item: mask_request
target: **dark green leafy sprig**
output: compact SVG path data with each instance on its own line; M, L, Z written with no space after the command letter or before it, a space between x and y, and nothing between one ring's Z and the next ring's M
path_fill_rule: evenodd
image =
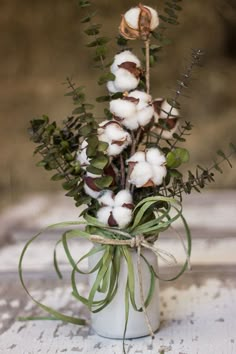
M214 163L209 168L205 168L199 165L197 167L194 173L192 171L188 171L188 177L187 181L183 179L182 173L180 174L173 179L171 186L165 186L160 189L159 193L164 193L169 196L179 197L182 201L182 193L190 194L194 190L200 193L203 188L210 183L215 182L214 175L214 170L220 173L223 173L221 166L226 161L232 169L232 164L230 160L231 156L236 153L236 146L231 143L230 146L230 151L227 155L221 150L217 150L217 155L222 158L219 160L214 160Z
M106 73L106 70L110 63L107 62L108 59L110 38L101 34L102 24L96 23L94 19L97 13L97 12L93 10L93 3L87 0L77 0L78 7L82 10L86 12L86 15L81 19L81 23L86 26L84 33L89 37L89 41L85 46L94 50L93 59L95 63L94 67L98 69L104 73L99 77L98 84L101 85L105 84L108 80L114 80L114 76L110 73Z
M180 3L182 3L182 0L167 0L169 1L165 1L164 14L165 15L159 15L159 18L164 22L167 24L174 25L178 25L179 23L178 21L179 13L182 9L182 6L181 8Z
M191 135L191 133L190 133L193 128L193 126L191 122L185 121L185 124L180 127L178 133L174 133L173 136L174 139L173 142L171 142L167 140L167 142L171 147L170 151L171 150L173 150L179 142L180 143L186 142L186 137Z
M90 162L85 170L95 175L94 184L99 189L109 188L114 181L114 171L109 168L110 163L109 158L106 154L108 144L98 140L98 124L91 110L95 107L87 102L83 87L75 85L70 78L66 78L66 84L69 90L65 96L71 97L75 108L73 109L72 116L64 120L60 128L56 122L50 123L49 119L46 115L41 118L32 120L30 130L31 140L38 145L35 150L35 154L41 154L42 160L37 164L49 171L57 171L51 178L54 181L64 180L62 186L67 191L66 196L74 198L77 207L84 204L89 207L84 211L96 209L96 201L83 192L85 172L77 158L78 151L83 141L87 141L86 154Z
M177 25L179 24L179 15L183 7L179 5L182 3L182 0L167 0L169 1L165 1L164 13L159 14L159 19L160 17L161 22L157 29L154 31L152 33L153 38L158 41L158 45L157 47L152 49L150 47L150 63L153 67L155 63L158 62L159 58L159 54L164 47L172 43L171 39L166 36L166 33L170 26Z
M56 122L50 123L48 116L42 116L42 118L35 119L31 121L31 127L29 131L32 141L38 145L34 152L35 154L39 154L42 156L42 160L36 165L43 167L49 171L56 171L56 174L53 175L51 179L55 181L63 180L71 186L79 183L81 171L79 162L75 160L75 153L78 148L78 135L73 130L78 122L74 117L70 117L64 122L64 126L62 128L58 127Z
M174 96L168 99L167 100L171 108L169 112L165 112L167 115L167 119L171 117L172 115L172 110L175 108L179 110L180 110L180 98L183 97L188 97L184 92L185 90L189 88L190 82L192 78L194 70L195 67L201 65L202 56L205 55L203 51L199 49L192 49L191 55L190 62L183 74L181 76L181 80L180 78L177 82L177 87L173 90L174 92ZM168 143L170 147L170 149L173 149L177 143L176 140L181 142L185 141L182 139L185 139L181 135L176 133L174 136L175 140L176 139L173 143L169 141ZM166 127L162 127L162 129L159 135L157 135L157 139L156 144L158 145L162 137L162 134L165 128ZM192 127L189 122L185 127L185 131L187 130L191 131Z

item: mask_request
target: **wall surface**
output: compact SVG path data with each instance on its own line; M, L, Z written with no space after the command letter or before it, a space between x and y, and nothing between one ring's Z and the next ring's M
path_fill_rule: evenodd
M54 0L33 1L29 0L2 0L0 16L0 75L1 79L0 94L0 164L1 168L0 179L1 206L12 203L24 194L32 191L36 192L57 191L61 186L49 181L49 175L35 166L36 159L32 158L33 147L27 136L27 129L30 118L47 113L51 118L59 121L70 114L72 106L69 100L63 97L66 88L61 84L67 75L72 75L77 82L87 87L87 92L92 101L103 90L96 86L95 77L97 73L93 68L89 49L85 48L86 41L80 23L81 15L74 1ZM235 141L236 124L235 120L236 102L235 98L236 64L235 34L236 30L236 6L234 0L195 0L191 1L183 0L183 9L180 20L180 26L171 28L169 35L173 40L173 45L168 47L162 55L159 64L152 72L152 91L154 96L167 96L185 65L191 48L200 47L206 51L203 68L196 72L192 86L188 93L192 99L184 100L182 106L184 119L193 121L195 129L188 145L192 155L191 166L195 166L199 162L208 166L217 149L227 147L230 141ZM117 1L97 0L99 22L104 23L104 29L111 37L116 35L121 13L131 6L136 5L135 1ZM236 187L236 168L232 171L226 167L224 176L217 178L217 187ZM164 0L147 2L156 8L163 7ZM115 46L111 50L111 58L116 50ZM100 107L96 113L100 116L102 111Z

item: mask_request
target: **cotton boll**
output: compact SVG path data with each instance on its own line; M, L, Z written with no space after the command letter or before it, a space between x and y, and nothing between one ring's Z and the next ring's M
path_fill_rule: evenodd
M107 154L110 156L115 156L120 155L123 150L128 146L124 144L125 145L109 144L109 146L107 150Z
M130 92L128 96L129 97L133 97L137 99L139 99L139 103L137 105L137 109L141 109L146 106L146 105L152 101L152 96L148 94L145 92L139 90L135 90L131 92Z
M145 162L146 158L146 156L145 152L139 151L138 151L127 160L128 164L130 162Z
M130 136L129 133L124 130L119 123L112 121L105 121L100 124L99 140L105 142L109 144L107 151L108 156L115 156L120 154L131 142L132 141Z
M113 207L114 205L114 195L113 191L109 190L105 190L100 192L100 197L99 195L98 201L100 204L101 205L110 206L108 207Z
M95 191L90 188L85 182L84 184L84 189L85 193L95 199L97 199L100 193L100 191Z
M122 121L122 123L127 129L132 130L136 130L139 126L138 119L137 121L137 116L135 115Z
M140 79L138 79L131 73L128 70L121 68L116 71L116 77L114 81L114 86L117 88L118 92L122 92L129 91L134 89L138 86Z
M161 165L165 163L166 163L166 159L162 152L159 149L155 148L151 148L147 150L146 154L146 158L147 162L151 164L152 165Z
M111 113L118 117L123 118L128 118L133 115L136 111L136 107L135 103L128 101L120 99L115 99L117 100L112 100L110 103L110 109Z
M161 110L160 118L165 119L169 117L169 118L174 117L178 117L179 115L179 111L175 108L173 107L165 100L162 105L161 108L162 112Z
M131 193L127 190L122 190L115 196L115 200L114 200L116 208L118 206L122 206L124 204L132 204L133 202Z
M139 59L129 50L126 50L120 53L115 56L114 61L110 69L113 74L116 74L116 72L119 68L119 64L120 65L126 62L132 62L136 64L138 66L136 67L141 67L141 63Z
M115 207L113 210L113 216L117 223L120 228L124 228L125 227L131 222L132 218L132 210L129 209L124 207Z
M164 166L152 166L153 174L152 181L153 181L156 186L157 184L157 186L162 184L163 183L163 179L166 177L167 171L166 167Z
M119 92L115 85L114 86L114 81L108 81L107 84L107 88L110 93L115 93Z
M124 141L128 139L129 135L129 133L124 130L118 123L114 122L110 124L108 124L105 128L105 133L110 140L113 141Z
M107 207L103 207L98 210L97 215L98 220L102 223L106 225L108 225L108 221L111 214L113 210L113 208L108 206Z
M141 188L142 187L152 178L153 174L153 172L150 164L146 162L138 162L134 167L130 177L130 183L136 185L137 188Z
M137 112L137 118L140 126L144 126L150 123L151 119L152 119L154 114L154 110L152 106L146 106L146 108L144 108L141 110Z
M140 8L138 7L134 7L136 8L132 8L125 13L124 17L127 23L130 27L134 29L138 29L139 27L139 22Z
M155 28L157 28L159 24L159 19L158 14L156 10L148 6L144 6L151 12L151 28L150 28L152 32Z

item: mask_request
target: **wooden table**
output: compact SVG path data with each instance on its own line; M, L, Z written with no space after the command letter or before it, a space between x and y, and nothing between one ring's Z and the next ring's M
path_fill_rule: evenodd
M162 354L236 354L236 280L235 276L236 252L235 224L236 212L236 191L220 192L215 191L189 197L185 202L185 213L192 229L193 239L192 272L188 272L180 279L171 283L161 283L161 327L153 342L148 338L126 341L127 353ZM21 287L17 273L17 263L24 243L32 234L47 224L63 220L75 220L78 212L70 201L63 197L34 196L5 211L1 217L0 252L0 353L27 354L44 353L76 353L115 354L122 353L122 342L99 337L89 327L81 327L56 321L34 321L22 322L17 320L18 316L38 316L45 315L30 300ZM53 246L59 234L54 232L45 234L31 249L25 262L25 279L33 295L43 302L69 314L77 315L89 319L89 312L71 297L69 283L70 272L63 251L59 250L59 257L64 275L63 281L59 281L53 272L51 261ZM161 247L175 254L179 261L183 261L184 255L176 237L169 232L161 236ZM84 241L74 245L73 253L78 257L91 246ZM86 277L78 279L82 293L86 293L88 289ZM161 272L166 275L177 270L161 265ZM181 226L177 223L176 228L181 232Z

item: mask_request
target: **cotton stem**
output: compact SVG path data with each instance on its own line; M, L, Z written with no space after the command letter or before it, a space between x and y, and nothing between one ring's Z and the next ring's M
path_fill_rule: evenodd
M121 181L121 188L124 189L125 187L125 169L124 160L122 154L120 154L120 165Z
M145 48L146 64L146 90L149 95L150 93L150 39L148 38L145 42Z

